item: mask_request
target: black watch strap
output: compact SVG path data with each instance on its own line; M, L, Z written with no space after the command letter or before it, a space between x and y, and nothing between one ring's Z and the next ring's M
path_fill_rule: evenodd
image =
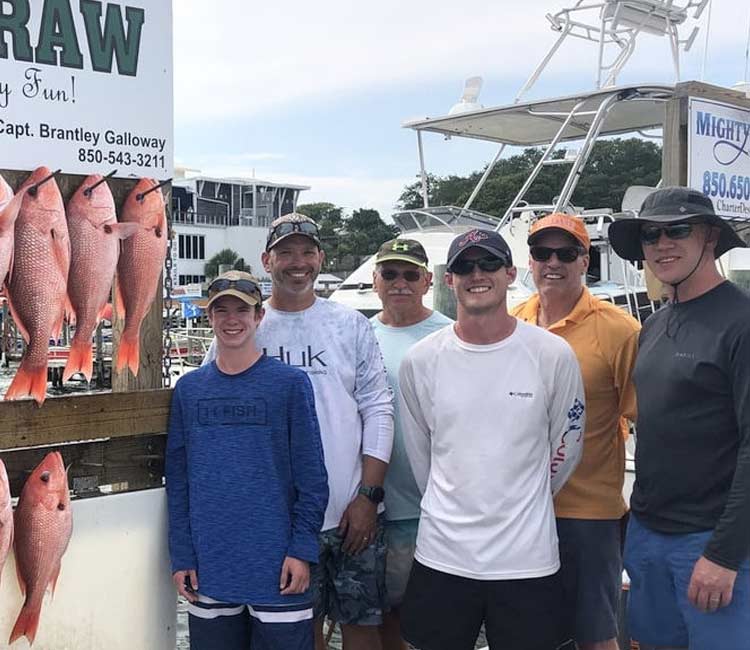
M377 504L381 503L384 499L385 493L384 489L380 486L364 486L364 485L359 488L358 493L359 494L364 496L374 503Z

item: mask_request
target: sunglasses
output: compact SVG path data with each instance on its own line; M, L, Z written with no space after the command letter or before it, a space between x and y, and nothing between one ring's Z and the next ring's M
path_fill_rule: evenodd
M477 259L459 259L452 264L449 271L457 275L468 275L472 273L476 267L485 272L495 272L507 265L507 261L503 258L493 257L485 257Z
M531 258L538 262L546 262L555 254L560 262L565 263L570 263L575 261L580 256L586 253L582 248L575 246L568 246L556 248L541 246L531 246L530 251Z
M652 225L648 226L643 226L640 230L640 241L646 245L653 245L657 243L663 234L670 240L677 240L689 238L693 230L695 223L685 222L661 226Z
M308 222L287 222L275 226L271 231L268 238L267 245L271 244L284 236L296 233L310 236L317 240L319 239L319 230L316 224Z
M247 279L231 280L222 278L213 281L208 289L208 296L209 300L219 293L229 289L233 289L257 299L260 304L261 298L261 293L260 289L256 283Z
M422 277L420 271L411 269L401 272L394 269L381 269L379 272L382 278L386 281L393 281L401 277L408 282L416 282Z

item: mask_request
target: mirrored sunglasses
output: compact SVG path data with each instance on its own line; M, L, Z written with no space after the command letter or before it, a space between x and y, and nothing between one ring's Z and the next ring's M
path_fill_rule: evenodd
M694 223L686 222L661 226L653 225L642 226L640 232L640 239L643 244L650 245L656 244L660 239L663 233L669 240L676 240L685 239L689 237L693 231Z
M319 237L319 230L316 224L308 222L285 222L274 227L269 234L268 241L269 245L281 238L289 234L297 233L311 236L317 240Z
M586 253L581 247L573 246L568 246L556 248L541 246L531 246L530 251L531 258L538 262L546 262L555 254L558 260L563 263L570 263L575 261L580 256Z
M382 278L386 281L393 281L399 278L403 278L406 282L417 282L421 277L421 273L417 270L413 269L409 269L402 272L394 269L390 269L386 268L379 271Z
M213 281L208 288L208 296L209 300L219 293L229 289L233 289L256 299L260 304L261 298L261 293L260 289L256 283L246 279L232 280L221 278Z
M476 267L485 272L495 272L508 265L506 259L494 257L486 257L475 259L459 259L452 264L449 271L457 275L468 275L472 273Z

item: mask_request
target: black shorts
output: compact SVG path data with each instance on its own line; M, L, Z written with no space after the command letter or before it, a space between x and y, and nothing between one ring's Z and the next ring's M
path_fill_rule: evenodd
M621 520L592 520L557 518L557 525L561 566L561 576L564 592L565 616L568 626L568 636L575 639L579 644L605 641L618 637L617 621L622 583Z
M487 640L491 650L555 650L561 641L560 609L562 589L558 574L540 578L509 580L478 580L461 577L434 570L414 561L401 612L402 634L405 640L421 650L473 650L481 625L485 624Z

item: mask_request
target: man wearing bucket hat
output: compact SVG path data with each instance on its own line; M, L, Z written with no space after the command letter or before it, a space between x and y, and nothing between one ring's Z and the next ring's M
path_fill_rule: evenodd
M572 349L562 338L513 318L507 312L507 289L517 275L508 245L497 232L475 229L456 237L449 248L446 281L457 296L457 321L416 343L406 354L400 369L400 412L405 444L417 485L423 494L415 557L401 614L404 639L422 650L471 650L484 622L490 649L553 650L560 642L559 618L562 597L553 498L573 471L580 457L584 420L583 387L579 367Z
M255 343L255 333L264 315L258 281L248 273L234 270L219 276L209 285L207 311L217 341L217 360L179 379L172 398L166 455L166 483L169 511L169 544L175 587L188 601L191 649L247 648L255 645L313 650L313 600L309 592L310 564L318 560L318 537L329 493L311 382L303 372L263 355Z
M382 303L383 310L370 319L381 349L391 387L397 394L399 368L404 355L413 344L430 334L452 323L451 319L424 306L423 298L431 286L432 274L429 270L427 253L417 240L398 238L384 243L376 253L373 286ZM393 450L385 480L386 593L388 612L384 617L382 629L383 650L402 650L405 646L401 638L399 614L415 551L421 496L408 461L398 417L398 405L396 404Z
M266 314L258 329L257 343L264 354L305 370L313 386L328 477L330 495L319 539L321 551L318 562L311 567L311 591L315 607L317 649L324 649L323 620L325 616L341 624L345 650L380 650L379 627L382 621L385 546L379 513L383 510L383 482L391 450L393 431L393 403L381 354L371 325L363 315L343 305L315 297L313 286L324 261L317 224L304 214L291 213L272 221L261 262L273 281L271 297L266 306Z
M638 216L617 220L609 227L609 238L617 254L629 260L644 260L659 281L673 288L673 301L648 318L641 333L634 377L638 401L636 471L624 562L631 580L629 614L631 635L642 643L662 647L688 647L692 650L750 650L750 362L750 296L720 275L714 259L733 248L746 246L729 224L715 214L711 201L699 192L674 186L656 191L646 199Z
M531 298L513 310L513 315L529 323L541 326L565 339L573 349L581 367L586 397L587 416L582 460L569 480L555 498L555 504L565 598L571 635L580 650L617 650L617 620L622 579L621 520L627 509L622 495L625 465L625 438L629 433L626 419L635 420L635 391L631 380L640 327L637 321L617 306L592 295L582 281L589 264L590 238L582 219L566 214L554 213L534 222L529 232L530 266L537 291Z

